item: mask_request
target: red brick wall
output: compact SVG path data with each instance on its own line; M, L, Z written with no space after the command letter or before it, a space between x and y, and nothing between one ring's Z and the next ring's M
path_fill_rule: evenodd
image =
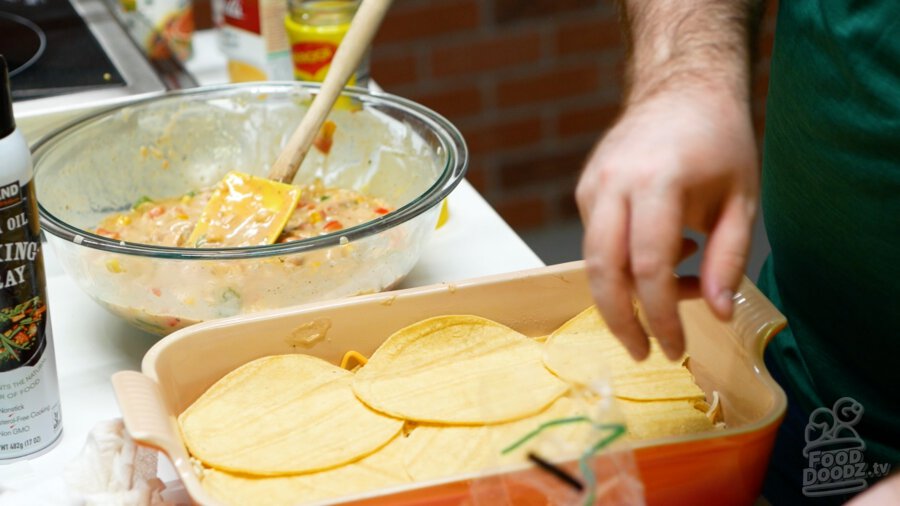
M515 229L524 230L578 217L572 194L586 154L618 113L623 50L613 1L607 0L396 0L376 39L372 59L372 77L388 91L421 102L448 117L462 132L471 151L469 180ZM761 73L754 91L760 99L765 97L769 43L765 43L758 67ZM763 109L762 99L755 106L761 125ZM772 22L763 25L770 40Z

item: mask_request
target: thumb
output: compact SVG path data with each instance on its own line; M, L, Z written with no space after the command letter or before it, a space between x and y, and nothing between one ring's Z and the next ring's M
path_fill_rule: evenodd
M733 297L742 278L747 260L753 219L755 212L752 204L748 204L744 198L736 197L728 201L718 221L710 233L707 241L706 250L701 267L701 287L703 296L715 314L722 319L729 319L733 311Z

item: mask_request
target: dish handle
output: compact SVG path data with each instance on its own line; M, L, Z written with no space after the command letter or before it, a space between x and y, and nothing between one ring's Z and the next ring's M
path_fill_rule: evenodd
M730 325L742 341L743 348L755 356L761 357L766 346L773 337L786 326L787 322L786 318L758 288L748 278L744 277L734 297L734 312Z
M125 427L131 437L135 442L159 449L168 456L182 480L194 478L194 474L187 454L179 438L176 422L163 401L156 383L145 375L135 371L121 371L114 374L111 379L122 414Z

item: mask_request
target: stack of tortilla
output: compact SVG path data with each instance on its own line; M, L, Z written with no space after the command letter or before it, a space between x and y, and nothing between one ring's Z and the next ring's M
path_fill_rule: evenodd
M406 483L459 475L527 462L529 453L555 459L577 458L601 436L598 423L624 419L631 439L655 438L712 430L715 422L706 413L705 396L682 361L668 362L654 343L649 360L636 364L610 332L594 308L588 308L541 342L493 321L470 315L441 316L417 322L391 335L363 366L352 372L311 356L296 354L265 357L248 363L223 377L177 418L184 442L203 470L201 480L205 489L225 504L288 505L351 495Z

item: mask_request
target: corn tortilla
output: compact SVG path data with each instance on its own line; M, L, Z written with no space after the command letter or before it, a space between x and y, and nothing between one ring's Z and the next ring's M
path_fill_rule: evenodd
M619 399L618 406L622 413L626 423L628 436L633 439L640 440L682 435L715 430L713 422L706 416L705 412L697 408L695 401L681 399L662 401L635 401Z
M610 381L614 394L619 398L635 400L668 400L679 399L698 400L705 399L705 394L696 384L691 373L684 365L684 358L673 362L667 359L654 338L650 338L650 355L642 362L635 362L605 323L593 305L567 322L550 335L545 345L544 364L559 377L574 384L590 386L597 381Z
M207 491L223 503L238 506L254 505L263 506L289 506L305 502L331 499L410 482L402 464L399 441L403 436L398 436L384 447L359 461L324 471L279 477L257 477L237 474L211 469L205 470L201 483Z
M239 367L218 381L177 418L184 440L191 453L206 465L223 470L259 475L278 475L326 469L358 459L374 451L392 439L402 429L403 421L379 414L358 401L351 389L352 374L323 360L306 355L293 354L265 357Z
M374 409L396 417L421 422L452 424L482 424L512 421L540 412L569 388L542 365L542 344L498 323L477 316L463 315L430 318L404 328L390 336L357 373L353 381L354 392L364 402Z
M561 397L539 414L521 420L500 424L472 426L419 425L402 441L403 463L409 476L416 481L420 481L480 471L527 462L527 452L533 451L547 458L569 457L576 458L593 443L589 440L595 438L595 431L589 423L562 424L546 430L532 440L504 455L502 451L547 421L588 414L589 407L584 403L568 397Z

